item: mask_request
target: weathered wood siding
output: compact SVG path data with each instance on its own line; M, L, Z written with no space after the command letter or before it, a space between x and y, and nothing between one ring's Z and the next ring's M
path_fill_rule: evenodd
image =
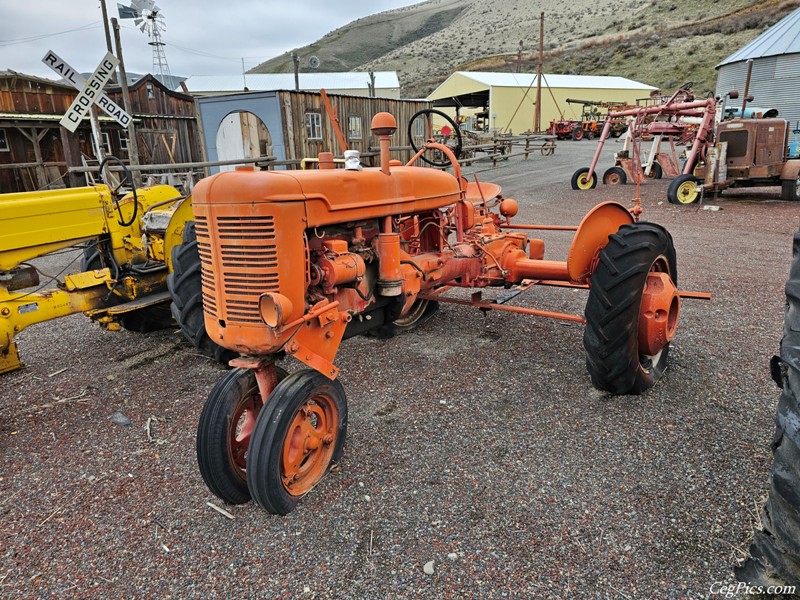
M283 134L286 141L288 159L316 158L319 152L330 151L336 156L342 156L342 150L339 146L331 119L327 115L321 95L316 92L281 91L280 96L280 103L282 107ZM372 118L377 112L388 112L394 115L399 127L391 139L391 146L409 146L407 130L411 118L417 111L430 107L430 102L424 101L346 96L329 94L328 98L338 116L339 124L349 148L365 153L379 145L379 140L369 131ZM309 139L306 124L307 113L316 113L321 115L321 140ZM349 117L360 119L361 131L360 139L349 132ZM410 158L409 152L393 152L392 157L402 160Z

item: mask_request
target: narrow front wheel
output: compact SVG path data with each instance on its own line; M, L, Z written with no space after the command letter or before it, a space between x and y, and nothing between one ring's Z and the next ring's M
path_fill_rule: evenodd
M203 408L198 426L196 444L197 457L201 476L211 492L228 504L242 504L251 500L246 478L247 458L252 432L263 403L255 372L249 369L237 368L226 373L213 389ZM276 383L288 376L283 369L273 366Z
M284 515L293 511L300 499L318 484L342 454L347 428L347 404L343 386L336 380L332 381L317 371L306 369L289 376L279 384L270 395L266 405L257 418L250 445L247 473L247 481L251 496L259 505L270 513Z

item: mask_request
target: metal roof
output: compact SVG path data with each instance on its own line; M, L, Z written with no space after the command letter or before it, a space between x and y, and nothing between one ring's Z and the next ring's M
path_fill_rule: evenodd
M727 64L758 58L785 54L800 53L800 8L798 8L746 45L716 65L716 69Z
M543 74L543 85L554 88L620 89L653 90L657 88L639 82L616 76L597 76L553 74ZM536 84L536 75L527 73L479 72L459 71L450 76L459 75L463 76L490 87L528 87Z
M241 92L245 86L251 91L295 90L294 73L268 73L270 74L203 75L191 76L184 82L190 93L207 92ZM317 91L322 88L331 89L368 89L370 78L367 72L317 72L299 74L300 89ZM400 85L396 71L374 71L376 89L399 89Z

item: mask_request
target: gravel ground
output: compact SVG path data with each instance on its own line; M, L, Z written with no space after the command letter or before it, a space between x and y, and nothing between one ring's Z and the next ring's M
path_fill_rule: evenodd
M675 238L682 289L712 291L713 301L685 301L666 377L644 396L610 397L593 390L585 369L581 326L448 305L419 330L387 341L359 338L345 342L336 360L350 401L349 437L342 463L287 517L270 516L252 504L228 508L233 521L206 506L219 503L203 485L195 462L195 430L203 401L224 370L194 352L173 329L150 335L106 332L79 315L32 327L18 336L26 369L0 377L0 595L7 597L415 597L663 598L708 597L713 582L733 583L731 566L746 548L771 463L769 448L778 393L769 376L768 361L779 345L792 235L798 224L798 205L778 201L778 189L732 191L716 202L719 212L668 205L665 179L641 187L646 219L665 225ZM516 161L480 175L520 201L520 222L575 224L598 201L615 198L627 203L636 191L634 186L573 192L567 183L573 170L588 163L594 144L562 142L554 157ZM586 293L582 290L535 288L514 301L522 305L582 314ZM547 233L547 258L564 259L570 236ZM131 419L128 428L111 422L115 410Z

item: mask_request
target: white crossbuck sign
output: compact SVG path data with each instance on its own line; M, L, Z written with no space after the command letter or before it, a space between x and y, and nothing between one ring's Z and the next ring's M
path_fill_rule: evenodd
M42 62L65 79L80 92L59 123L73 133L84 117L88 115L91 105L96 104L125 128L131 123L131 116L109 98L102 90L113 74L114 70L119 63L118 59L108 52L88 81L84 78L65 61L52 51L48 51Z

